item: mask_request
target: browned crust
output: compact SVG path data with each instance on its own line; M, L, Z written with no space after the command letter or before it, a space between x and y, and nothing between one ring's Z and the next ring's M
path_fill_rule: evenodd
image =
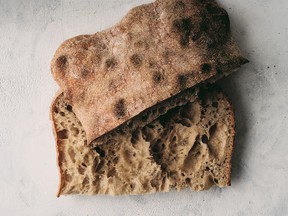
M54 78L58 82L66 97L73 106L75 113L86 131L88 143L108 132L137 115L144 110L186 89L204 81L218 74L227 73L247 62L241 55L231 36L229 18L227 12L218 6L215 1L198 1L194 0L170 1L159 0L153 3L137 7L131 10L122 21L112 28L92 35L82 35L66 41L58 48L51 63L51 68ZM138 37L127 36L127 41L119 39L119 35L139 34L132 29L132 23L134 28L138 26L147 28L147 34L143 36L145 40L151 39L149 47L157 47L153 44L158 42L160 48L155 50L149 50L141 51L129 45L136 44ZM155 70L151 65L150 60L141 58L141 54L157 60L158 64ZM182 12L170 9L178 4L177 9L184 7ZM90 46L97 51L91 53L87 51ZM111 47L121 51L115 52L108 51ZM142 76L131 75L133 70ZM175 51L168 59L169 51ZM165 72L163 76L159 75L161 70ZM194 30L192 26L199 26ZM161 28L161 32L156 31ZM153 41L155 37L158 41ZM162 82L165 77L166 81Z
M58 97L62 94L63 94L59 89L58 91L54 97L50 107L50 119L52 122L52 128L56 145L56 162L58 167L59 175L59 182L58 186L57 195L55 196L59 197L61 194L64 182L64 178L63 171L61 168L62 159L61 158L59 146L61 145L60 140L61 139L58 139L56 127L53 111L56 105Z

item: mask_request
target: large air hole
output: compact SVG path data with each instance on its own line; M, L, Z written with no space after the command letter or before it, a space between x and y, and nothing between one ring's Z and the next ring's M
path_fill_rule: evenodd
M175 107L175 108L170 109L167 113L162 115L159 117L158 118L160 124L164 127L168 124L171 120L172 119L176 116L177 116L179 109L179 107Z
M175 142L177 141L177 137L175 136L173 136L172 141Z
M161 147L162 147L161 143L155 143L151 148L152 152L157 153L161 151Z
M214 125L210 127L209 132L209 136L212 137L216 131L217 127L217 124L214 124Z
M139 141L140 137L140 131L138 130L132 132L131 140L130 140L132 144L135 144Z
M66 108L69 112L72 112L72 106L71 105L67 105Z
M99 157L105 157L105 151L98 146L93 149L101 156Z
M62 130L57 132L57 135L59 139L67 139L68 137L68 131L65 129Z
M198 94L198 98L200 99L202 105L206 105L207 104L208 96L208 92L203 90L204 91L200 91Z
M208 142L208 138L206 134L205 134L202 136L202 140L201 138L202 143L207 144Z

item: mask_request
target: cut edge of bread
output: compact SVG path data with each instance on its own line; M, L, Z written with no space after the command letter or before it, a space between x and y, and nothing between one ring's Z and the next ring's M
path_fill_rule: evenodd
M57 163L59 170L60 178L57 196L58 197L65 194L87 194L85 195L102 194L119 195L122 193L116 193L107 191L97 192L91 187L83 192L83 190L77 189L70 191L65 191L65 183L67 179L67 175L70 178L65 171L62 166L64 162L63 153L61 153L61 145L65 144L60 138L59 136L64 136L59 133L59 127L57 131L57 126L54 112L56 107L59 102L59 98L63 98L63 94L59 91L56 95L51 106L51 119L53 123L53 130L56 142L57 158ZM235 139L235 119L234 112L232 106L229 102L227 97L223 93L222 95L224 98L223 102L225 103L225 107L229 110L230 115L228 116L231 128L230 129L229 136L233 139L230 139L228 144L231 148L227 149L225 167L222 167L223 171L226 175L226 181L222 182L212 182L199 190L209 189L213 184L215 184L220 187L231 186L231 164L233 148L234 143ZM87 154L92 155L91 158L95 156L95 148L87 147L89 146L84 145ZM167 191L173 188L176 188L178 191L177 187L172 187L170 186L164 190L157 190L162 192ZM89 173L88 176L93 175L93 167L92 169L84 171ZM148 193L157 192L155 191L147 191L143 193ZM131 193L127 192L122 194L139 194L137 193ZM73 114L76 120L77 118L72 111L72 116ZM82 188L81 182L78 186ZM96 152L96 155L102 153ZM66 103L65 100L61 102ZM195 189L190 188L194 191ZM79 122L80 126L82 124Z
M56 150L56 163L58 167L59 175L59 179L58 188L56 196L59 197L61 193L62 185L64 181L63 180L62 169L60 163L61 162L60 157L59 144L60 140L57 134L56 123L55 119L54 118L54 110L58 99L61 94L63 94L63 92L59 89L56 93L54 97L50 106L50 113L49 118L52 122L52 129L54 137Z

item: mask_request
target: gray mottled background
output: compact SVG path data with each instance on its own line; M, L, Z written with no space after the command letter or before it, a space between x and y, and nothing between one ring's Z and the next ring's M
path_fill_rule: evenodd
M81 34L93 33L111 26L116 23L131 7L151 1L137 0L104 0L46 0L0 0L0 189L0 215L56 215L60 216L81 215L237 215L288 215L288 128L287 118L288 114L288 23L288 0L218 0L229 13L231 20L233 33L244 54L251 62L236 73L220 82L234 104L237 117L237 140L233 157L232 187L224 189L214 187L208 191L196 193L188 190L184 191L141 196L109 197L102 196L88 197L81 196L55 197L58 181L54 140L49 119L49 105L58 88L50 74L49 64L54 52L63 40Z

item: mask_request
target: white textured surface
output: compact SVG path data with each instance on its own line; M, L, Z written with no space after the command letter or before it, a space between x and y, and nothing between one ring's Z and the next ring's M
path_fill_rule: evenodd
M219 0L222 6L228 10L231 20L233 32L246 57L252 62L221 82L235 106L237 118L237 140L233 157L232 187L225 189L213 188L208 191L197 193L187 191L140 196L112 197L99 196L94 197L72 196L57 198L55 196L58 183L58 174L56 163L54 140L49 119L49 105L58 88L50 74L49 64L55 50L62 41L76 35L92 33L109 27L120 19L131 7L151 1L131 0L84 0L56 0L50 1L42 0L18 1L0 0L0 174L0 215L56 215L60 216L81 215L251 215L288 215L288 125L287 121L288 111L288 26L288 0L282 0Z

